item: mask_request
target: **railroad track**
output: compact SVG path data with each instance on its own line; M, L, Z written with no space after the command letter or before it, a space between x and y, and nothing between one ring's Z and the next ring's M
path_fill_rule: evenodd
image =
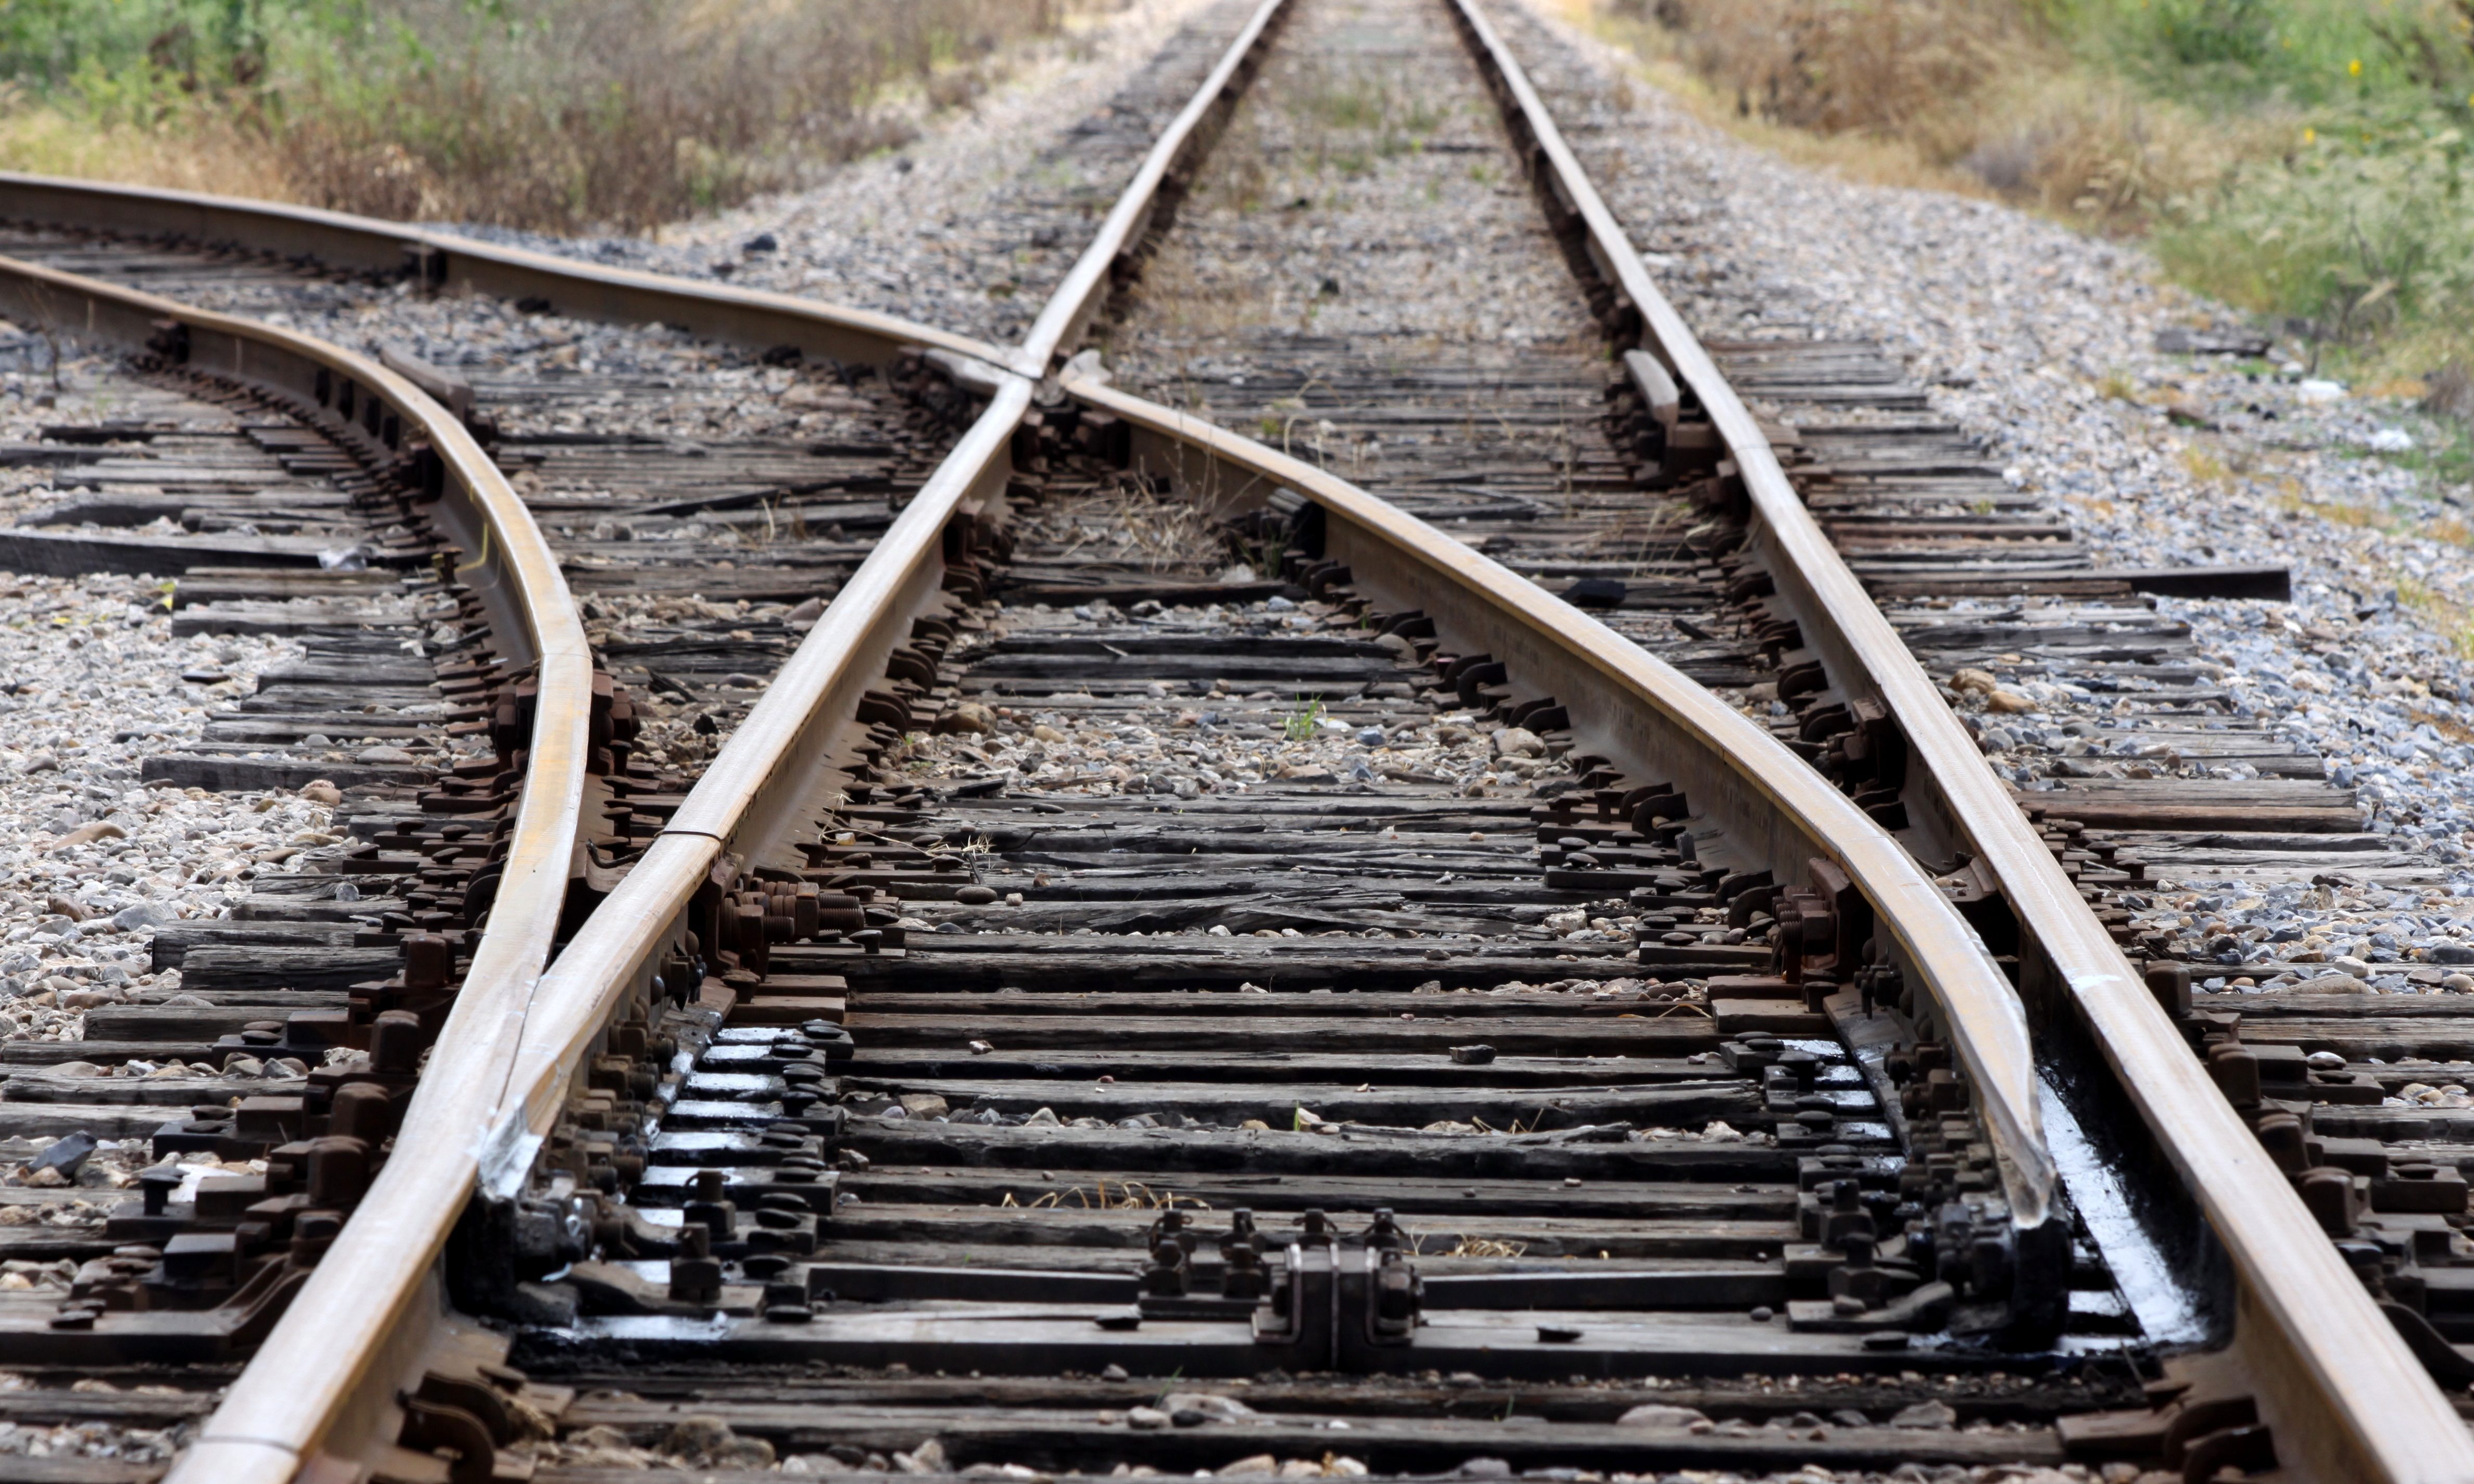
M741 292L566 265L374 223L12 180L22 246L105 272L210 276L199 240L418 278L816 358L910 441L895 514L854 569L810 561L811 596L838 595L743 717L690 689L726 742L670 774L580 752L575 797L613 828L540 861L543 976L522 968L503 883L417 1100L354 1220L280 1270L302 1290L179 1472L211 1479L514 1466L580 1480L656 1449L714 1470L795 1454L849 1468L1418 1472L2111 1461L2338 1478L2466 1477L2464 1430L2408 1344L2450 1375L2451 1181L2331 1117L2391 1072L2316 1068L2279 1047L2386 1047L2394 1027L2246 1026L2163 961L2139 976L2117 947L2144 872L2263 847L2263 807L2352 821L2348 802L2062 775L2032 820L1984 768L1958 669L2027 651L2188 713L2192 756L2273 757L2262 738L2207 732L2204 690L2165 687L2185 639L2136 600L2140 587L2262 578L2096 572L2043 512L2016 507L1860 349L1781 342L1704 350L1664 304L1486 12L1403 4L1365 16L1293 0L1211 15L1234 39L1016 350ZM1536 289L1541 334L1508 353L1395 295L1383 327L1299 337L1260 283L1221 281L1196 315L1195 265L1272 263L1322 293L1308 217L1244 220L1265 157L1292 175L1385 170L1288 139L1350 65L1415 77L1446 175L1490 189L1478 270ZM42 1326L62 1368L126 1363L183 1320L106 1301L86 1325ZM393 409L451 447L460 382L407 350ZM472 389L484 426L524 427L521 386ZM132 365L138 377L208 376L196 339ZM1065 357L1095 326L1137 397ZM1873 415L1756 420L1730 380L1783 403ZM438 951L418 918L393 925L405 967ZM1493 187L1524 172L1546 209L1525 218ZM667 400L610 398L613 432ZM431 868L431 912L475 884ZM509 838L546 795L535 760ZM295 292L259 255L256 293ZM129 229L190 235L133 252Z

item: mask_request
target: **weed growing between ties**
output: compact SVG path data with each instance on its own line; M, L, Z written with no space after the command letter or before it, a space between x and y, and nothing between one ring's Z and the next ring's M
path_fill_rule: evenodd
M983 84L1007 43L1057 30L1070 0L15 0L0 8L0 164L276 197L378 215L471 221L558 231L606 225L638 230L793 181L802 167L901 142L910 113L963 101Z
M1196 502L1171 496L1142 478L1131 476L1116 481L1089 499L1065 508L1040 510L1030 517L1026 532L1059 547L1057 562L1099 561L1124 565L1153 573L1216 572L1226 564L1225 540Z
M1309 134L1308 157L1314 171L1354 176L1369 172L1374 160L1420 149L1442 122L1442 115L1422 93L1387 70L1361 65L1340 66L1318 61L1308 67L1302 115L1320 127Z

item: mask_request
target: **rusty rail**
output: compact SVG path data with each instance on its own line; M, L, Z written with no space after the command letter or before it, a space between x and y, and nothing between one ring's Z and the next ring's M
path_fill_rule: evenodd
M999 510L1012 430L1031 405L1031 381L1070 350L1122 279L1184 163L1225 115L1285 3L1266 0L1160 141L1008 365L958 367L994 396L978 423L872 553L704 775L665 832L511 1016L507 1093L487 1115L487 1132L424 1160L431 1214L393 1243L389 1270L366 1276L403 1294L435 1292L423 1278L464 1190L516 1190L608 1024L657 992L657 968L682 938L687 901L724 861L753 861L818 799L816 764L913 617L936 603L949 523ZM2054 1173L2040 1131L2027 1029L1984 946L1889 836L1758 728L1659 661L1456 542L1336 479L1245 441L1077 377L1068 389L1247 475L1301 488L1338 516L1370 588L1409 606L1462 613L1471 639L1545 678L1559 675L1594 744L1681 773L1743 839L1763 841L1782 869L1796 871L1816 853L1844 865L1963 1034L1964 1057L1999 1152L2013 1221L2033 1228L2049 1222ZM242 1379L175 1479L282 1477L282 1460L366 1453L370 1439L343 1435L386 1414L379 1354L417 1355L396 1305L382 1326L354 1319L329 1326L315 1356L334 1403L311 1405L273 1352ZM980 362L997 360L978 347L944 345Z
M1698 399L1716 427L1755 509L1754 541L1836 684L1886 705L1925 767L1909 770L1916 812L1990 866L2022 927L2032 962L2027 985L2074 1009L2232 1257L2240 1284L2237 1347L2261 1360L2249 1368L2280 1443L2291 1440L2311 1477L2355 1480L2462 1480L2474 1478L2474 1438L2353 1275L2251 1131L2242 1122L1996 777L1944 699L1799 499L1756 421L1654 281L1513 55L1475 0L1449 0L1542 186L1582 222L1589 260L1640 319L1642 347Z
M366 1435L335 1448L334 1435L377 1431L400 1369L416 1365L441 1309L430 1269L473 1187L522 1178L580 1065L629 992L648 989L655 957L675 938L674 912L727 849L761 850L764 830L792 816L820 751L907 632L908 619L937 598L947 522L1002 494L1009 434L1030 403L1030 386L1012 378L878 545L711 766L673 822L545 975L540 961L495 995L472 1040L454 1048L488 1067L470 1093L403 1130L387 1170L405 1174L392 1188L381 1179L306 1290L170 1476L180 1481L282 1481L325 1451L354 1458L372 1446Z
M780 294L614 267L476 240L436 229L310 207L177 190L119 185L0 171L0 218L136 236L162 235L373 273L408 274L429 289L477 292L506 299L539 298L562 315L624 324L663 323L717 340L762 348L786 346L853 363L882 364L909 347L997 363L1007 353L979 340L877 312Z
M721 861L752 862L779 843L800 818L828 806L821 760L916 618L940 606L949 527L1002 509L1013 430L1031 406L1031 385L1007 377L973 426L865 559L697 782L669 823L538 984L514 1058L509 1094L497 1112L484 1180L519 1180L604 1030L631 998L650 995L657 962L680 939L684 904Z
M395 442L424 439L445 469L445 489L432 519L473 557L460 573L492 613L492 634L511 661L538 666L538 694L523 788L500 888L464 981L397 1138L401 1151L466 1144L505 1087L515 1042L509 1033L549 954L567 890L585 787L593 693L592 655L562 572L528 511L459 419L406 379L371 359L309 337L8 258L0 258L0 305L23 320L138 349L304 402L332 402L346 384L357 385L397 418ZM262 1428L255 1419L271 1398L288 1414L330 1424L351 1399L350 1378L389 1349L363 1350L363 1334L387 1338L424 1290L421 1279L471 1181L450 1159L392 1158L212 1424L182 1464L183 1476L225 1480L290 1478L301 1457L277 1429Z
M378 269L410 267L428 283L504 295L545 294L565 313L627 321L659 320L742 344L790 344L848 360L883 363L909 347L922 349L958 380L991 397L989 405L845 586L664 832L546 975L537 956L528 974L467 1018L488 1028L464 1096L400 1132L394 1157L313 1281L169 1475L172 1484L276 1484L331 1467L350 1469L385 1451L400 1387L418 1375L446 1314L434 1263L473 1190L521 1187L544 1134L613 1017L652 989L657 961L679 937L684 903L725 855L752 857L793 818L815 779L815 763L917 615L938 602L948 524L1002 509L1012 434L1031 405L1034 375L1089 326L1174 181L1173 168L1224 120L1286 0L1266 0L1144 164L1095 243L1044 310L1027 350L1009 355L977 341L861 310L577 263L366 218L178 192L137 191L0 174L0 213L128 231L164 231ZM572 821L557 854L563 867L573 840Z
M1022 348L1010 351L868 312L562 259L400 224L222 198L0 174L0 213L111 231L179 233L499 294L542 294L570 315L679 324L713 337L880 362L907 347L928 348L994 397L980 421L845 590L651 851L554 967L537 980L493 963L492 989L466 995L449 1029L491 1071L467 1080L451 1107L426 1086L398 1150L435 1143L440 1159L396 1158L278 1336L175 1471L175 1480L285 1479L325 1449L343 1459L363 1450L440 1307L430 1272L438 1242L475 1182L521 1179L530 1149L612 1013L645 990L685 894L725 855L759 852L805 801L815 758L910 615L935 600L947 523L991 504L1032 387L1091 322L1208 126L1223 118L1282 7L1267 0L1152 155ZM2061 987L2216 1227L2243 1277L2241 1321L2270 1412L2313 1476L2406 1480L2474 1478L2474 1451L2453 1411L2392 1334L1983 766L1942 700L1804 510L1750 415L1656 287L1475 0L1451 0L1528 141L1532 165L1585 228L1590 260L1639 316L1644 347L1710 414L1758 510L1757 540L1840 685L1888 704L1925 763L1926 804L1994 868L2037 949L2030 973ZM1777 849L1821 849L1856 877L1968 1040L1967 1062L2008 1154L2016 1209L2035 1214L2052 1178L2036 1127L2034 1069L2021 1010L1971 932L1895 842L1769 738L1595 621L1359 490L1199 421L1069 375L1067 391L1143 428L1152 447L1232 502L1269 480L1322 505L1359 583L1402 605L1452 612L1475 644L1558 676L1592 743L1635 755L1651 746L1696 751L1735 828L1771 810ZM528 520L459 427L438 439L479 521ZM109 289L105 297L255 345L301 340ZM317 349L390 401L419 395L347 353ZM536 736L535 784L555 748Z
M1265 0L1146 160L1100 233L1042 312L1025 347L1009 355L941 342L968 361L949 366L992 397L980 420L860 570L698 783L664 833L538 984L518 1032L508 1090L475 1145L455 1151L456 1171L489 1190L513 1193L609 1023L656 994L659 967L683 939L688 900L721 866L754 860L823 799L815 765L912 619L937 601L948 525L999 511L1012 430L1032 403L1032 382L1070 352L1139 254L1143 238L1259 59L1284 0ZM2039 1130L2027 1029L1984 946L1890 837L1767 735L1662 664L1441 533L1319 472L1079 377L1070 391L1201 451L1222 467L1302 488L1343 518L1378 590L1385 570L1409 607L1419 591L1450 596L1475 635L1545 676L1563 674L1593 737L1622 756L1657 755L1671 772L1679 756L1728 822L1795 870L1815 852L1845 865L1970 1041L1966 1056L2000 1149L2013 1219L2033 1227L2048 1221L2054 1174ZM347 1458L367 1448L252 1379L211 1423L208 1435L288 1435L304 1459L322 1448ZM404 1262L400 1281L414 1284L424 1263ZM913 344L938 344L910 326Z

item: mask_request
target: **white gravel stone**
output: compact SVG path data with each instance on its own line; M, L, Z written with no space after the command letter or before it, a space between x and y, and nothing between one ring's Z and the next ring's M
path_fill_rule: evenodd
M2260 877L2187 884L2179 915L2244 914L2243 925L2360 946L2380 988L2412 987L2398 969L2426 967L2431 948L2474 939L2474 679L2462 653L2474 602L2474 495L2395 461L2429 437L2410 403L2304 375L2307 348L2286 345L2280 365L2159 353L2157 333L2171 327L2240 326L2242 317L2168 283L2138 247L2082 236L2020 209L1953 195L1859 183L1777 158L1716 131L1629 75L1627 60L1562 23L1550 0L1523 0L1569 47L1559 56L1524 25L1522 58L1571 129L1576 100L1558 84L1587 84L1598 109L1574 143L1679 309L1705 338L1857 338L1880 343L2003 466L2015 486L2049 497L2101 566L2292 565L2295 602L2159 600L2160 609L2190 621L2202 658L2219 668L2241 713L2327 758L2332 778L2365 791L2366 822L2429 865L2410 887L2337 890ZM2056 741L2068 720L2111 713L2115 701L2015 672L2000 678L2037 705L2023 724ZM2167 768L2173 776L2244 776L2237 766ZM2015 778L2027 760L1997 748L1995 764ZM1791 423L1805 408L1755 405ZM2161 760L2104 761L2106 771Z
M86 1005L178 988L178 972L149 973L149 945L159 922L222 915L260 873L299 870L307 853L289 843L297 836L327 830L331 812L285 794L145 788L138 777L143 759L198 737L210 711L250 691L259 671L299 655L296 644L265 636L173 640L158 583L117 575L64 578L0 575L0 1038L76 1039ZM61 843L97 823L110 827L81 843ZM183 681L183 672L228 675L210 685Z

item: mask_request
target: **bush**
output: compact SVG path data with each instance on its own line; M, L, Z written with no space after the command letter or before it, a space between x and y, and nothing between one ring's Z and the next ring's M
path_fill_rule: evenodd
M2229 174L2221 188L2189 204L2155 238L2159 257L2178 279L2226 301L2309 321L2316 338L2348 341L2464 319L2474 278L2474 215L2466 193L2466 145L2463 132L2436 113L2373 129L2365 122L2333 135L2315 129L2287 156L2244 163Z
M2474 350L2474 213L2465 195L2466 140L2474 134L2474 0L1598 0L1613 17L1637 16L1634 38L1681 61L1734 98L1737 112L1825 134L1862 134L1897 143L1930 165L1962 172L1994 192L2098 231L2151 233L2166 267L2190 285L2359 349L2390 344L2431 359Z
M803 164L846 158L900 138L881 105L895 89L917 85L946 103L967 94L984 57L1005 41L1055 28L1058 0L14 0L0 9L0 73L20 90L11 132L24 159L34 104L95 133L148 139L158 155L168 141L233 135L270 156L289 196L318 205L388 216L447 218L565 231L599 224L638 229L793 181Z

